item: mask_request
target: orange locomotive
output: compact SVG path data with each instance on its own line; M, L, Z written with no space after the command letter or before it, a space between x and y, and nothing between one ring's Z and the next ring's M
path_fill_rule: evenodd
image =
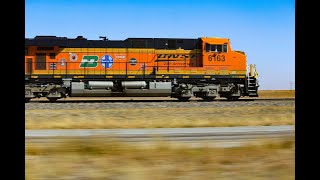
M74 39L52 36L37 36L33 38L27 38L25 42L25 99L27 103L31 98L46 97L53 102L60 98L80 96L84 97L89 96L93 97L110 96L169 96L185 102L193 96L209 101L218 96L225 97L231 100L235 100L242 96L258 97L258 89L257 72L254 65L250 65L250 69L247 73L246 55L243 51L232 51L229 38L202 37L197 39L165 38L129 38L125 40L109 40L104 37L100 40L88 40L80 36Z

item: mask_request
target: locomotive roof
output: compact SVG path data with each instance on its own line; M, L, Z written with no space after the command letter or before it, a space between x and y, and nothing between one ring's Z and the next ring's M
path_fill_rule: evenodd
M178 48L187 49L195 49L199 47L200 42L200 38L196 39L178 38L128 38L124 40L109 40L104 37L100 40L89 40L80 35L76 38L72 38L52 36L37 36L34 38L25 38L25 46L56 46L72 48L144 48L167 49L174 49Z

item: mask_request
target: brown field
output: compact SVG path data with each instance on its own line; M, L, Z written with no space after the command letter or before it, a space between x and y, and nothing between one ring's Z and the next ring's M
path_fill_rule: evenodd
M269 102L262 101L252 102L216 102L157 102L103 103L63 103L57 104L45 103L26 103L25 119L26 129L74 129L119 128L164 128L187 127L210 127L233 126L256 126L260 125L264 126L277 125L293 125L295 118L295 110L294 101L289 102L285 101ZM273 97L289 97L294 95L294 91L261 91L261 96L266 98Z
M259 98L295 98L295 90L260 90L258 91L259 95Z
M254 126L261 125L265 126L278 125L294 125L294 106L285 106L281 107L275 106L264 107L266 106L247 107L235 107L217 108L213 107L195 108L146 108L142 109L138 108L112 109L88 109L84 111L80 109L50 110L30 110L26 111L26 129L62 129L113 128L164 128L187 127L211 127L234 126Z
M155 179L159 180L174 179L198 179L202 180L213 179L245 179L272 179L291 180L295 179L294 174L295 162L294 164L295 145L294 138L284 140L271 140L262 142L257 145L249 144L241 147L221 148L215 148L207 146L195 148L177 145L173 146L166 142L150 147L145 147L134 145L130 145L112 141L71 141L61 144L57 144L53 146L38 146L35 144L26 144L26 180L41 179L101 179L134 180Z
M26 129L80 129L113 128L165 128L188 127L211 127L234 126L256 126L261 125L265 126L272 125L293 125L295 120L295 110L294 101L258 101L222 102L217 101L211 102L133 102L85 103L26 103L25 119ZM287 91L260 91L262 98L278 97L294 97L294 91Z
M140 146L136 144L130 144L112 140L87 139L68 141L58 144L47 142L36 143L26 142L26 154L25 180L44 179L62 179L145 180L154 179L158 180L177 179L197 179L201 180L214 179L232 180L237 179L241 180L254 179L272 179L295 180L295 143L294 138L282 140L276 139L264 140L257 144L252 143L239 147L220 148L207 145L200 147L192 147L177 143L159 142L152 146ZM47 103L26 103L26 129L48 129L115 128L143 128L166 127L208 127L262 125L295 125L295 108L294 101L217 102L190 102L186 103L170 102L154 102L62 103L55 104ZM260 91L260 98L292 98L295 94L291 91Z

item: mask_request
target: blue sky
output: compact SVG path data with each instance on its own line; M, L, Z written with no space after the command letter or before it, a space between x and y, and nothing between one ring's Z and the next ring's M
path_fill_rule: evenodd
M295 82L295 0L289 0L177 0L65 0L25 0L25 38L32 38L38 35L52 35L73 38L81 35L89 39L99 39L99 36L106 36L111 40L123 40L129 37L182 38L196 38L206 36L213 36L230 38L232 49L246 51L248 64L256 64L259 74L260 89L269 89L274 90L291 89L290 82Z

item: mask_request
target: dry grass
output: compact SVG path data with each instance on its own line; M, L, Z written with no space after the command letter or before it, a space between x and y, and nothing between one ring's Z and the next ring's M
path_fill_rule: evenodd
M259 98L295 98L295 90L260 90L258 91L259 95Z
M263 143L259 145L249 145L240 147L226 148L215 148L209 147L190 148L182 146L172 146L168 143L161 143L155 146L146 148L145 147L123 144L113 141L87 140L69 141L62 144L47 146L37 146L37 144L26 144L26 179L95 179L144 180L155 179L159 180L176 179L265 179L294 179L294 154L295 144L293 138L285 140L274 140Z
M187 127L211 127L234 126L254 126L261 125L265 126L272 125L294 125L294 106L261 106L245 107L229 107L219 108L215 107L193 108L150 108L104 109L97 110L93 109L82 110L78 109L68 110L26 110L26 129L59 129L108 128L164 128Z

